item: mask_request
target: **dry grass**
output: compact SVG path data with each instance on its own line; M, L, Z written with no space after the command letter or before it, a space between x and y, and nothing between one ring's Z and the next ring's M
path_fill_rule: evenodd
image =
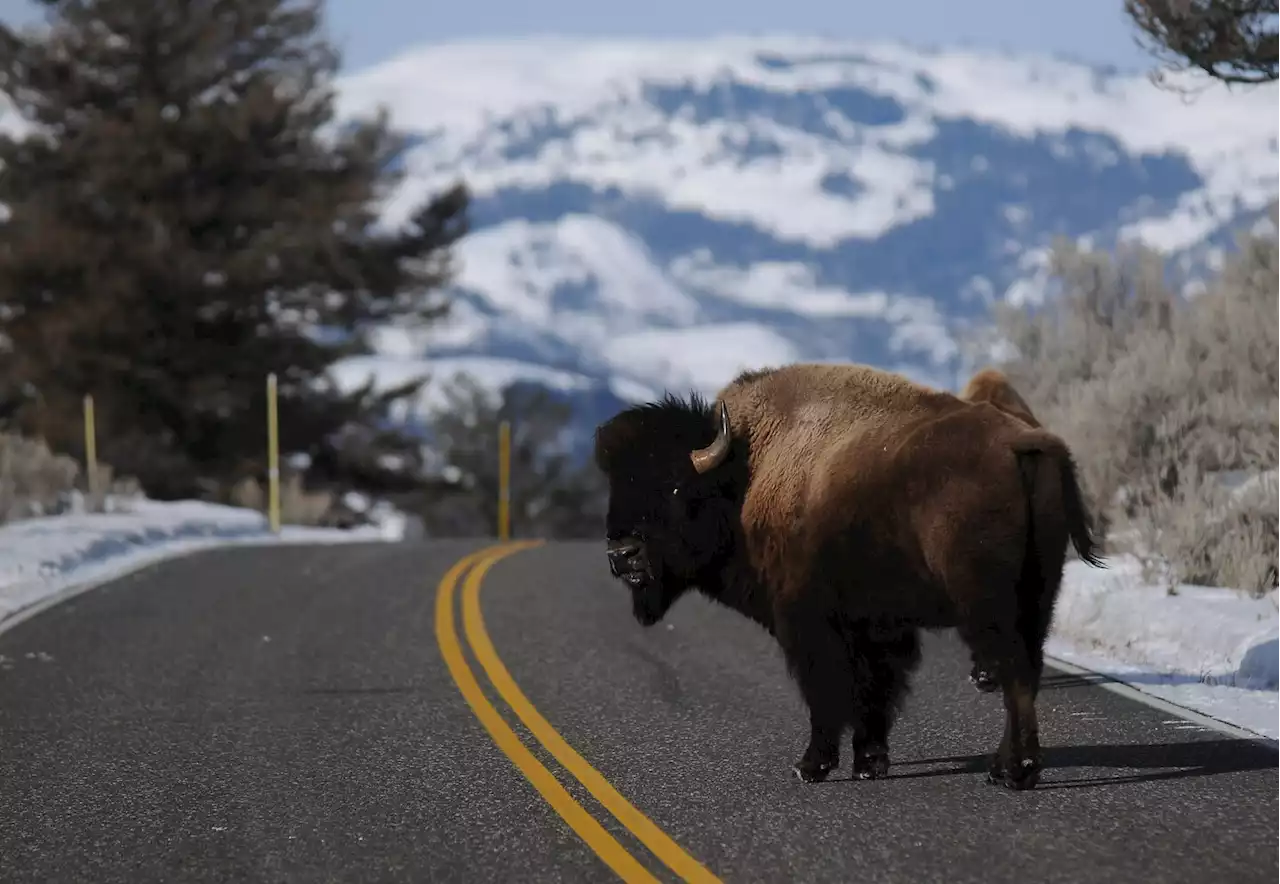
M75 459L52 451L43 441L11 433L0 433L0 524L17 520L65 513L79 510L96 513L127 510L130 500L143 494L139 483L132 477L115 478L110 464L98 463L95 489L89 490L86 473ZM349 519L330 491L307 491L299 474L287 474L281 482L281 514L283 523L310 526L334 525ZM266 512L266 488L253 478L247 478L233 487L229 495L231 504Z
M333 494L327 491L309 491L304 487L301 476L294 472L281 477L280 492L281 523L305 526L324 526L330 524L335 502ZM265 512L267 507L267 489L256 479L250 477L242 480L231 489L230 498L233 505Z
M97 488L90 492L79 464L71 457L53 452L44 441L10 433L0 433L0 524L18 520L58 514L82 508L89 512L102 512L127 508L129 500L141 494L137 481L129 477L116 479L109 464L98 464Z
M1280 497L1274 475L1252 479L1245 488L1229 488L1220 477L1206 476L1188 471L1171 494L1157 499L1137 516L1144 547L1150 547L1140 555L1147 579L1173 586L1179 583L1236 587L1260 596L1276 587Z
M130 500L143 494L139 483L132 477L116 478L110 465L98 463L95 489L90 492L86 475L74 458L54 452L42 441L11 433L0 433L0 524L17 520L65 513L78 510L96 513L127 510ZM299 474L287 474L281 482L281 517L284 524L311 526L334 525L346 518L331 491L307 491ZM229 495L231 504L265 512L267 499L265 486L249 477L233 487Z
M41 441L7 433L0 435L0 523L53 514L68 509L80 471L77 463L71 458L54 453Z
M143 491L137 479L131 476L116 478L112 465L99 462L97 466L96 488L85 493L85 507L88 512L126 511L130 500L142 496Z

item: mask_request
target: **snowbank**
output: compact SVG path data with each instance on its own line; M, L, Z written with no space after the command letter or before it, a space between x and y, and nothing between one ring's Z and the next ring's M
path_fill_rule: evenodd
M20 616L32 613L89 585L109 580L157 561L201 549L232 544L369 542L400 539L404 523L396 521L349 530L306 528L288 525L277 535L270 532L265 516L252 510L195 501L161 502L145 500L130 501L128 511L97 514L78 513L19 521L0 527L0 630Z
M1099 673L1164 700L1274 739L1280 738L1277 660L1277 595L1256 599L1235 590L1184 585L1171 595L1162 587L1143 584L1136 560L1119 556L1109 559L1107 570L1094 569L1079 561L1069 562L1047 649L1049 655Z

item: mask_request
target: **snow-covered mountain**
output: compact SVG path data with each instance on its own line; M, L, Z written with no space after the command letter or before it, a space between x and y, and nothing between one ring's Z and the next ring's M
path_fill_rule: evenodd
M585 404L584 428L623 401L670 389L712 391L742 368L802 359L866 361L945 386L955 386L960 371L953 323L984 311L991 298L1032 299L1043 295L1046 247L1057 233L1104 244L1136 236L1201 267L1277 195L1277 89L1230 93L1217 86L1192 101L1155 87L1141 72L1126 75L1056 59L780 37L669 41L543 39L429 45L348 77L340 85L344 117L385 103L397 125L415 136L404 185L387 203L386 221L397 224L416 200L462 177L474 191L474 231L461 245L456 314L446 328L427 334L397 327L380 336L380 355L344 366L352 384L373 369L389 383L432 364L437 377L462 368L494 384L523 377L571 392Z
M406 180L386 204L385 221L395 224L422 198L461 178L472 187L474 231L461 244L455 315L441 328L389 327L377 335L378 354L340 365L343 383L362 383L371 372L386 385L429 370L438 379L465 370L492 386L522 379L567 392L580 407L583 430L627 400L651 397L664 389L713 391L741 369L802 359L866 361L946 387L963 381L955 324L982 315L992 299L1034 300L1044 295L1046 246L1060 233L1109 247L1121 238L1140 238L1178 257L1190 271L1210 264L1277 194L1278 87L1231 92L1217 85L1191 100L1153 86L1142 72L1125 74L1052 58L781 36L677 41L635 41L549 38L428 45L340 80L339 114L346 119L387 105L397 126L413 135ZM8 108L0 108L0 128L21 127Z

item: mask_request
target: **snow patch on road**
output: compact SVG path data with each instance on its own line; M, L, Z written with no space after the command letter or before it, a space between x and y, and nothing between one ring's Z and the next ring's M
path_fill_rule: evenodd
M11 624L21 614L28 614L79 591L168 558L218 546L284 543L338 543L400 540L405 525L397 520L348 530L285 526L278 535L271 532L265 515L253 510L197 501L161 502L143 499L129 501L124 511L101 513L75 513L19 521L0 527L0 630Z

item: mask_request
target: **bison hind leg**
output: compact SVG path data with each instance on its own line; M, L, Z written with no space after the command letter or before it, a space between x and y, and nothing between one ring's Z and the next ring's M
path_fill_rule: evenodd
M987 782L1019 790L1035 788L1039 780L1042 766L1036 704L1043 668L1045 642L1051 625L1054 604L1061 579L1061 565L1045 571L1041 562L1033 555L1028 555L1017 588L1016 622L1011 630L1006 630L1002 644L1007 649L999 661L1001 669L999 680L1004 693L1007 723L1006 736L992 762Z
M1017 665L1012 675L1004 680L1003 690L1007 721L1006 734L990 763L987 782L1018 790L1032 789L1038 784L1043 764L1041 754L1033 682L1029 666Z
M1017 790L1034 788L1038 782L1042 764L1035 702L1038 690L1039 672L1033 661L1033 655L1015 623L1003 619L986 622L966 622L960 631L979 659L993 661L1002 692L1005 709L1005 730L999 745L991 759L987 781Z
M889 734L909 687L909 676L921 659L919 635L915 628L874 626L859 624L848 627L848 647L855 679L852 722L853 778L858 779L874 779L886 776L890 767Z
M1048 622L1035 582L1024 579L1017 582L1015 592L1002 597L1013 603L1005 607L988 603L966 613L957 631L970 647L976 668L981 664L992 669L1002 692L1006 716L1003 737L991 760L987 781L1017 790L1034 788L1038 782L1042 766L1036 703L1043 660L1042 649Z

